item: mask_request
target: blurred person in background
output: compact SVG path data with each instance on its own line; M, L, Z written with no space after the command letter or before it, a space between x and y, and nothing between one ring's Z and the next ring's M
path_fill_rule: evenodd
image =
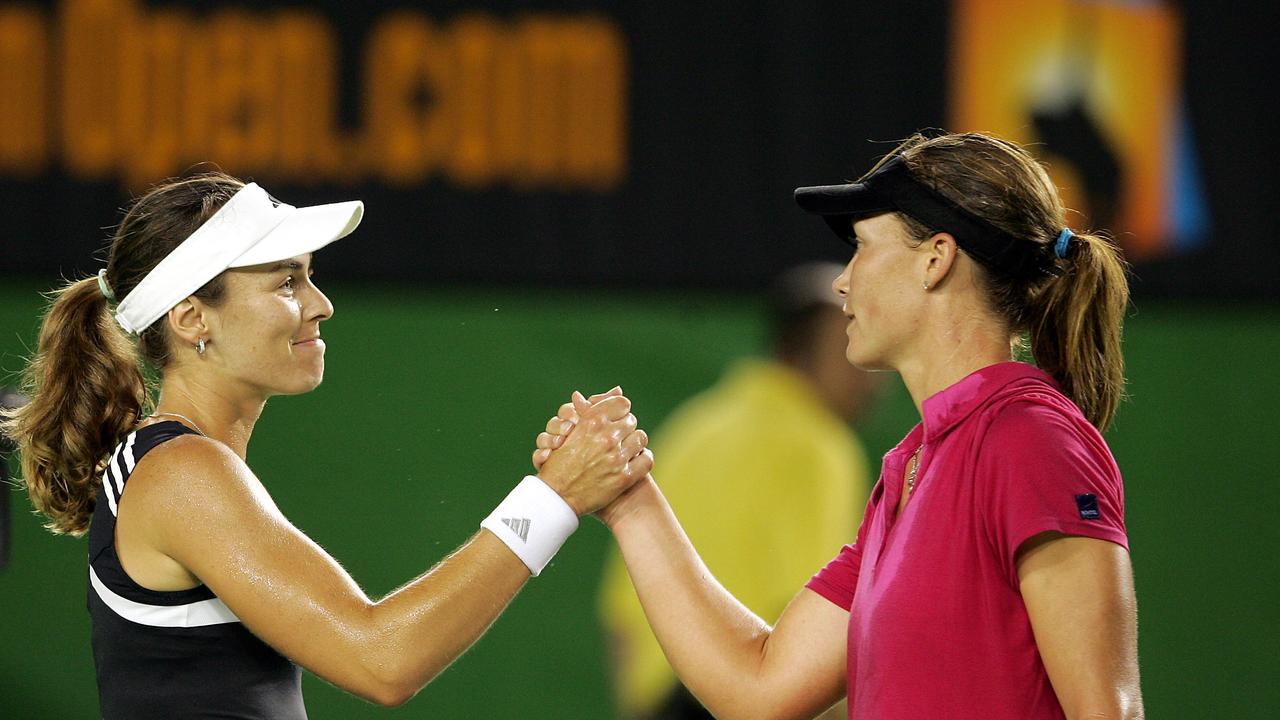
M1123 395L1122 321L1128 301L1127 271L1116 247L1102 235L1072 232L1057 189L1034 157L1012 143L980 133L909 138L856 183L797 189L796 200L854 246L853 258L833 284L848 317L846 358L855 366L899 372L922 420L885 458L856 538L802 588L773 626L744 606L707 570L652 477L643 480L598 513L613 532L645 613L669 661L690 691L718 718L810 718L847 696L850 719L913 720L920 718L1037 720L1141 718L1135 600L1120 472L1103 438ZM554 454L591 405L574 397L539 435L535 461ZM732 494L696 511L715 514ZM1026 351L1036 365L1015 360Z
M836 263L811 263L792 268L776 279L768 301L770 357L738 361L715 386L680 405L654 436L651 446L662 459L662 489L704 562L726 588L760 617L778 618L800 585L840 546L853 540L871 483L863 445L848 425L867 409L881 377L852 367L844 357L846 320L829 283L843 269ZM626 717L673 720L711 717L679 683L647 623L619 553L613 552L608 560L601 595L601 612L614 662L614 693Z
M612 392L581 425L582 438L521 482L481 525L482 530L436 566L380 600L372 601L334 559L286 519L244 460L255 424L270 396L308 393L323 379L325 346L319 330L335 309L312 279L312 253L356 229L364 210L359 201L293 209L255 185L216 172L160 184L134 202L114 234L105 270L57 290L41 327L37 352L25 372L29 404L5 414L3 428L17 443L27 493L54 533L89 536L88 602L102 718L230 717L284 720L305 718L299 665L341 688L381 705L399 705L415 694L483 633L533 574L537 576L578 523L578 516L599 508L647 472L651 459L626 398ZM158 371L159 397L152 405L140 356ZM317 438L300 437L286 452L302 455ZM361 453L357 433L350 452Z

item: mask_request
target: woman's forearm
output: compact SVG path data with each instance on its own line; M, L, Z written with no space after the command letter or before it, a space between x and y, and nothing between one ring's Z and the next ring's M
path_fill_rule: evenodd
M606 520L612 529L647 618L668 659L685 685L719 718L811 716L833 703L840 690L829 683L805 681L804 662L793 662L802 643L773 643L773 628L738 601L712 575L693 548L666 501L651 480L643 480L611 511ZM844 669L839 659L834 676L840 677Z
M361 665L384 698L375 698L380 704L398 705L411 697L470 647L492 624L514 598L530 577L529 569L503 543L487 531L481 531L429 571L369 607L366 634L360 645Z

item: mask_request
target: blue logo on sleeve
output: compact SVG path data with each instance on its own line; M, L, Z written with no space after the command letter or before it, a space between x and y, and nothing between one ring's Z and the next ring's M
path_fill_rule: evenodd
M1100 513L1096 496L1090 493L1076 495L1075 500L1081 519L1099 519Z

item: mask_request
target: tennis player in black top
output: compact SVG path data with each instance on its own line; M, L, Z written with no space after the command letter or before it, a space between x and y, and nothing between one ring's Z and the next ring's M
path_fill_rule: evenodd
M87 590L103 718L223 717L289 719L305 717L298 665L372 702L396 706L410 698L480 636L528 580L541 571L584 514L600 508L648 472L653 461L627 399L616 390L593 398L595 408L537 476L525 477L481 524L482 530L435 567L378 602L367 597L334 559L287 521L244 459L253 428L269 396L307 392L322 382L325 347L319 330L334 308L310 277L311 253L354 230L364 211L359 201L298 209L276 201L258 187L218 173L160 184L135 202L114 234L106 270L58 290L41 328L38 350L25 374L31 403L3 418L3 428L19 444L24 484L53 532L90 536ZM140 354L161 374L159 397L153 403L144 384Z

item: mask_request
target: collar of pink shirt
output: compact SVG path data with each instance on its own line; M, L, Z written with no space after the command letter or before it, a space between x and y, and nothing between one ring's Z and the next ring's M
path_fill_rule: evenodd
M1058 385L1047 373L1028 363L1009 361L981 368L941 391L927 398L922 405L922 420L890 454L913 453L923 443L933 445L977 410L1010 394L1023 394L1035 386L1047 386L1055 392L1060 392Z

